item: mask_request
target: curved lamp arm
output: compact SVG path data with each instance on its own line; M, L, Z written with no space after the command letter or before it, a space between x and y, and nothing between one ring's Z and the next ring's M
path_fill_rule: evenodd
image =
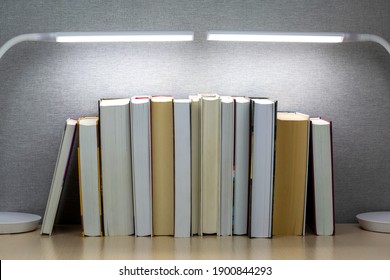
M383 38L377 35L371 34L359 34L349 33L345 33L344 41L342 42L374 42L379 44L387 50L390 55L390 43Z
M309 43L333 43L356 42L374 42L379 44L385 48L390 53L390 43L383 38L377 35L370 34L348 33L315 32L259 32L237 31L208 31L207 39L213 41L235 41L258 42L286 42Z
M193 31L161 31L157 32L153 31L135 31L133 32L64 32L42 33L23 34L15 37L6 42L0 49L0 59L10 48L19 43L27 41L43 41L50 42L73 43L109 42L159 42L182 41L192 41L194 36Z

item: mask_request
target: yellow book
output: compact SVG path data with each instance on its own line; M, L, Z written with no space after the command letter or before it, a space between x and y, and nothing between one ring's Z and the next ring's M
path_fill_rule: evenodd
M173 97L156 96L151 98L151 126L152 166L152 192L153 232L154 235L174 235L174 152L173 109Z
M273 220L273 235L304 235L305 223L306 189L307 181L308 148L309 126L309 116L304 114L296 113L279 112L277 115L277 126L275 150L275 174Z

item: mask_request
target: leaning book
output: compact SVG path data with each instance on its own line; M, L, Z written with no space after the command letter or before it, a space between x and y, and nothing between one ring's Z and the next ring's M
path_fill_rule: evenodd
M47 204L41 228L41 234L47 234L51 235L53 228L56 215L65 179L67 172L67 166L68 168L71 153L75 138L77 124L77 120L71 119L67 119L65 125L63 134L57 159L52 181Z
M319 117L314 118L310 118L310 134L309 165L307 205L307 223L316 235L334 235L335 231L334 212L334 191L332 145L332 122Z

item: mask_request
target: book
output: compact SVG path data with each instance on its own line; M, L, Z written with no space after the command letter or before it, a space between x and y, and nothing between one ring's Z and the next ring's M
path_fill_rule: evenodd
M307 208L307 223L316 235L334 235L335 231L334 206L334 194L333 171L333 163L332 132L332 122L319 117L315 118L310 118L309 170L308 181Z
M132 147L132 166L134 206L135 236L152 236L152 189L151 166L150 120L150 96L136 96L131 98L131 105L130 109L131 117L131 131L132 139L131 143Z
M46 208L44 216L41 227L41 234L47 234L51 235L53 228L56 215L66 175L72 149L75 139L77 123L77 120L71 119L67 119L65 124L58 154L51 185Z
M233 225L233 234L238 235L243 235L247 234L248 224L248 207L249 185L250 163L250 145L251 141L250 122L250 99L243 97L235 97L235 136L234 159L234 180Z
M189 99L174 99L174 132L175 176L175 230L174 237L190 237L191 233L191 145L190 106L191 104Z
M309 131L309 116L304 114L292 112L277 112L277 124L275 150L275 171L274 194L273 221L273 235L304 235L305 230L306 196L308 165Z
M234 98L227 96L221 96L221 160L220 167L221 165L220 186L220 236L228 236L232 235L233 202L233 170L234 148Z
M201 148L200 152L201 158L201 185L200 208L200 235L207 234L215 234L219 235L220 231L220 166L221 140L221 115L220 113L221 103L219 95L215 94L204 94L200 96L201 128Z
M270 238L272 235L272 221L274 177L274 154L275 136L276 114L277 102L267 99L252 99L251 103L252 109L253 134L252 153L252 176L250 192L250 203L249 212L250 210L249 233L249 237L257 237Z
M151 98L151 137L152 163L153 215L153 235L174 235L174 130L173 107L173 98L166 96L156 96Z
M200 101L199 96L189 96L191 103L191 235L199 234L200 222Z
M80 206L82 225L82 236L102 236L102 222L101 195L99 149L99 144L98 117L86 117L78 119L79 135L78 162L79 178Z
M130 133L130 99L126 98L120 99L99 99L100 140L101 150L101 164L102 186L104 236L129 235L134 234L133 199L132 184L131 152Z

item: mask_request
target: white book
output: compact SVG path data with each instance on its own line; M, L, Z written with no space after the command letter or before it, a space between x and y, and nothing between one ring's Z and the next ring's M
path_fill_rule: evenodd
M334 224L334 203L333 194L334 190L333 181L332 144L332 122L321 118L310 118L311 134L309 150L309 171L307 207L307 222L312 228L316 235L334 235L335 229Z
M221 174L220 183L221 181L220 190L220 235L225 236L232 235L233 202L233 168L234 146L234 98L227 96L222 96L221 99Z
M133 201L132 187L131 154L130 131L130 99L125 98L123 99L103 99L99 101L100 121L101 157L102 178L103 212L104 232L105 236L122 235L134 235Z
M249 235L252 237L272 237L272 220L273 198L274 174L274 156L275 134L276 102L266 99L252 99L253 119L253 137L252 170L252 179L250 201L250 230Z
M175 230L174 237L190 237L191 231L191 139L190 116L190 99L174 99L174 127L175 159Z
M102 215L101 206L100 171L99 155L98 132L98 117L88 117L78 119L79 133L79 150L78 148L79 176L80 204L81 216L83 228L83 236L101 236L102 234L101 213Z
M191 104L191 169L191 235L199 234L200 212L200 101L199 96L190 96Z
M46 208L41 228L41 234L47 234L51 235L53 228L56 215L62 191L67 169L69 162L73 144L75 137L77 124L77 120L71 119L66 120L66 121L64 130L61 141L56 163L49 194Z
M130 110L131 114L132 156L133 195L134 197L134 212L135 234L137 236L152 236L152 199L151 168L150 117L150 98L147 96L136 96L131 98L131 106Z
M248 227L248 208L249 190L250 158L251 129L250 128L250 99L243 97L235 97L235 159L234 198L233 221L233 233L236 235L246 235Z
M220 144L221 124L220 105L220 99L219 95L213 94L204 94L199 96L201 97L201 174L200 219L200 235L207 234L215 234L219 235L220 225L220 155L221 149Z

